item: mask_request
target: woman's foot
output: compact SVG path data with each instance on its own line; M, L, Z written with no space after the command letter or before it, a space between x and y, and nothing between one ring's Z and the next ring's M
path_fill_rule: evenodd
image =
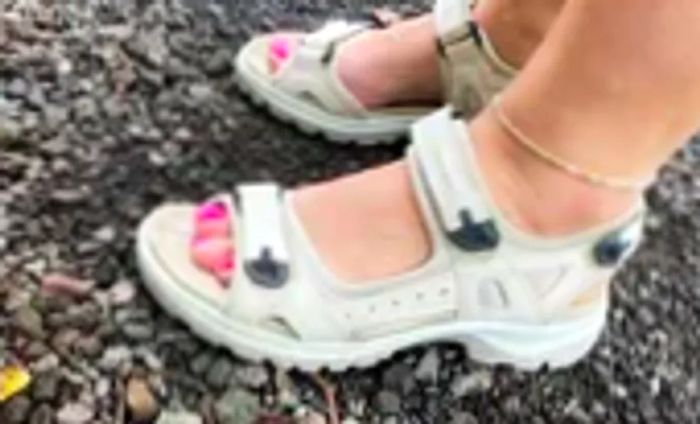
M441 92L434 23L431 15L424 16L399 22L384 29L370 30L350 40L340 48L338 54L339 78L364 107L371 108L393 105L423 103L431 105L440 103ZM294 53L301 36L292 34L280 34L269 43L269 65L272 72L279 71Z
M430 240L415 193L406 162L402 161L329 182L298 189L293 194L293 204L308 236L324 263L342 280L359 284L395 275L416 268L431 255ZM489 114L484 114L471 124L471 132L478 161L493 199L500 210L512 224L527 233L549 237L565 236L609 221L626 213L637 200L638 195L593 186L549 166L510 140ZM231 259L234 247L230 232L232 226L224 206L208 203L199 208L193 247L193 257L198 266L225 281L237 266Z

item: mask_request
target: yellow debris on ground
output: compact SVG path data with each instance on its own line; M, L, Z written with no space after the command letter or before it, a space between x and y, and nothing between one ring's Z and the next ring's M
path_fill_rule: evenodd
M4 402L14 395L22 391L27 388L31 381L31 376L26 370L18 366L8 366L0 369L0 402Z

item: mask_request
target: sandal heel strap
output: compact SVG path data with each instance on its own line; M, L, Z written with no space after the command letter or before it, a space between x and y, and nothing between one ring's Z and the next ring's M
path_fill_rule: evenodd
M438 50L440 54L440 66L445 97L456 108L470 115L475 114L489 101L492 96L503 89L516 74L517 70L500 57L489 38L472 18L472 11L476 2L464 0L436 0L433 12L438 39Z

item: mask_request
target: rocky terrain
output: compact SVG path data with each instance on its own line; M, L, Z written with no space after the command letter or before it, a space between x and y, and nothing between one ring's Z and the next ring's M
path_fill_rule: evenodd
M156 306L141 286L132 255L134 226L151 208L166 199L199 199L245 180L275 179L289 185L322 179L399 157L402 147L362 149L334 146L303 136L250 105L231 84L231 60L238 47L253 33L277 28L310 28L329 17L359 17L381 4L373 1L275 0L0 0L0 367L19 363L31 373L33 384L0 405L0 424L65 424L155 422L162 424L333 423L677 423L700 423L700 143L690 143L665 170L658 185L647 194L651 207L647 242L616 280L609 327L591 357L570 370L521 373L506 367L487 368L471 362L458 347L447 345L410 350L371 369L319 375L281 372L268 365L250 364L201 342ZM406 15L427 10L428 3L383 2Z

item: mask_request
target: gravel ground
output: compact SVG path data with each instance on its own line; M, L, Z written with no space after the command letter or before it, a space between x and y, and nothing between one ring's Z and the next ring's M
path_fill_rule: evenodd
M130 422L247 424L252 423L323 423L337 412L346 423L700 423L700 243L700 143L692 143L677 156L648 195L652 209L646 244L616 280L608 330L591 356L571 370L521 373L506 367L486 368L470 362L458 348L448 345L410 350L372 369L320 376L282 373L268 366L250 364L202 343L159 309L142 289L132 258L133 229L146 212L165 199L199 199L245 180L274 179L290 185L322 179L396 158L401 148L358 149L332 146L304 137L252 107L233 89L229 63L238 46L253 33L281 26L309 28L328 16L359 16L378 4L368 1L328 0L230 0L220 3L197 1L181 4L174 0L0 0L0 359L0 365L23 363L35 379L30 387L0 406L0 423L126 423ZM403 14L425 10L427 5L392 2Z

